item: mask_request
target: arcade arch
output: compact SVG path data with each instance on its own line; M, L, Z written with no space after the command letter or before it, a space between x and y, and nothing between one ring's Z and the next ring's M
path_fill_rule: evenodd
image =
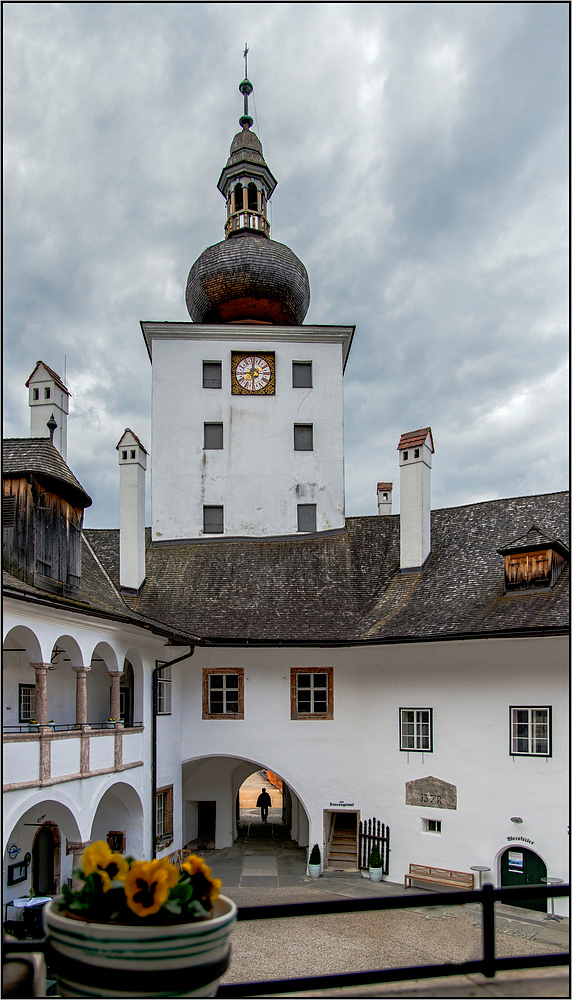
M125 782L119 781L111 784L105 791L98 802L91 829L90 841L101 840L123 853L136 857L143 857L144 853L143 833L144 835L143 806L139 795L133 787ZM114 843L110 844L112 835Z

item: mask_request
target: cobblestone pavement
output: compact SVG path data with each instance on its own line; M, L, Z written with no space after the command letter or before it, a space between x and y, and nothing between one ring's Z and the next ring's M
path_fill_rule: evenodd
M407 910L324 915L239 923L234 931L232 964L222 983L234 983L428 964L465 961L481 958L480 905L430 907ZM215 876L222 879L224 891L240 906L404 894L404 886L386 881L375 884L355 873L326 872L318 881L306 876L306 851L285 838L279 810L270 810L268 824L261 825L254 809L252 819L241 827L239 838L231 849L200 851L207 858ZM570 996L563 969L547 969L499 974L492 983L480 975L406 984L319 991L303 996L356 997ZM546 914L497 904L497 952L499 956L548 954L568 950L568 920L547 921Z

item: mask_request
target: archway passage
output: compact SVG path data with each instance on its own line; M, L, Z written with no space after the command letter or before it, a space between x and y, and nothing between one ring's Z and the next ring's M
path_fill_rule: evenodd
M56 892L55 875L55 864L56 842L53 830L50 825L44 825L39 830L34 840L32 851L32 888L35 895L44 896Z
M282 779L264 768L252 773L242 784L237 795L237 830L239 838L245 836L258 839L290 839L290 826L287 822ZM266 801L266 806L259 805L262 801Z
M536 853L519 845L517 845L504 851L501 857L501 886L539 885L547 873L546 865ZM545 912L547 911L547 899L524 899L519 901L513 901L512 905Z

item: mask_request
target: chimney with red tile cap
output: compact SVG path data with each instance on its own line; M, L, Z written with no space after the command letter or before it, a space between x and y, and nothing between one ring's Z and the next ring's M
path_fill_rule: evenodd
M402 572L411 572L421 569L431 553L430 475L434 448L431 428L427 427L402 435L398 445L400 470L400 567Z
M377 483L377 492L378 514L381 515L390 515L392 512L392 497L393 483L383 482Z

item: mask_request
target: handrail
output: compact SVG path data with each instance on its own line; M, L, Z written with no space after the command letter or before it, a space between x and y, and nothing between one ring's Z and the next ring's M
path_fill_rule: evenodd
M569 885L556 886L538 885L494 888L491 884L485 884L482 889L419 895L390 896L360 899L244 907L238 909L237 920L253 920L308 916L323 914L418 908L430 906L450 906L479 903L482 907L483 957L479 960L435 965L402 967L369 971L219 985L217 998L238 998L297 992L303 995L312 990L347 987L379 983L446 976L482 973L489 979L502 970L568 965L569 958L568 952L531 956L513 956L497 959L495 952L495 903L514 900L569 896Z
M31 732L32 734L39 731L40 726L37 723L30 731L28 723L14 725L2 725L2 733L6 735ZM82 730L76 728L76 723L69 724L47 724L44 729L48 728L54 732L76 732L79 734ZM91 722L87 724L91 727L83 732L95 731L99 731L110 728L106 723L100 722ZM128 726L124 726L124 729L144 729L144 722L135 722Z

